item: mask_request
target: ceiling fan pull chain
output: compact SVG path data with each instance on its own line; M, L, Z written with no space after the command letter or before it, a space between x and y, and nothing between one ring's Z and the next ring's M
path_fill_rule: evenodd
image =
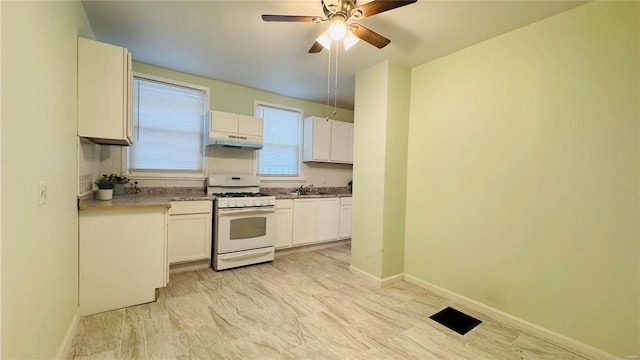
M338 62L339 46L336 41L336 45L335 66L335 73L334 94L334 107L333 116L337 115L337 94L338 74Z
M327 83L327 101L325 115L326 119L330 118L329 117L330 97L330 96L331 68L331 52L332 44L331 44L328 50L329 54L328 58L328 62Z

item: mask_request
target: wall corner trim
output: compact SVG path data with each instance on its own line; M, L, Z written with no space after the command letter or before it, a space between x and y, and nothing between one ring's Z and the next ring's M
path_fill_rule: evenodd
M73 338L75 334L80 318L79 306L78 307L66 332L62 342L56 354L55 359L69 359L71 354L70 353Z
M436 294L437 295L450 300L495 319L509 324L530 332L536 335L560 345L588 356L595 359L609 360L620 359L619 357L597 348L577 340L545 328L525 320L509 314L456 293L420 279L408 274L404 274L404 280L415 285L419 286Z

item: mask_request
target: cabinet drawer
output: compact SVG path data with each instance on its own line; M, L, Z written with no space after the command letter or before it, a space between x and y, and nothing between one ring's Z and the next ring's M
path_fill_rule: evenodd
M293 202L293 200L289 199L277 199L275 205L276 209L281 209L292 208Z
M341 197L340 200L340 204L343 205L351 205L352 203L352 197Z
M211 213L212 209L212 202L207 200L208 201L183 201L171 202L171 207L169 211L169 215L189 214L204 213Z

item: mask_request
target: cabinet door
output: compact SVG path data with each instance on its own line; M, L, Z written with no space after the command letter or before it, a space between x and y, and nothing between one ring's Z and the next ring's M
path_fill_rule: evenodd
M173 263L209 259L211 255L211 214L190 214L188 215L171 215L169 218L169 263Z
M130 75L128 71L128 51L124 48L78 37L78 136L89 138L99 143L106 144L129 145L130 143L127 137L128 125L129 104L132 99L128 90Z
M284 209L276 209L276 234L275 247L276 249L285 248L291 247L292 243L292 211L289 207Z
M313 121L312 148L312 156L313 160L318 161L330 161L331 131L331 122L321 118L314 118Z
M263 119L248 116L240 115L238 117L238 134L243 135L253 136L257 136L262 137L263 135Z
M238 132L238 115L234 114L214 111L211 111L210 122L210 127L211 131L221 132L226 133L234 133L234 134Z
M317 211L317 241L326 241L337 240L339 236L340 198L322 198L318 200Z
M133 81L132 72L132 62L131 53L126 52L127 60L126 59L127 68L125 73L127 88L126 86L126 90L127 112L125 116L125 136L129 143L133 145L133 94L132 79Z
M293 222L292 245L298 245L316 242L317 202L317 199L295 199L293 207Z
M351 238L351 229L352 209L352 205L342 205L340 208L340 239Z
M352 163L352 142L353 124L339 121L331 121L331 133L330 160L333 162L337 162Z

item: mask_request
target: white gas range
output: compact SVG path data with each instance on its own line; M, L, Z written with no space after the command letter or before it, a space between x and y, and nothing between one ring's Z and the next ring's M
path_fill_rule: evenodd
M256 176L244 175L211 175L208 179L207 193L216 197L214 202L213 239L212 264L215 270L221 270L264 262L273 261L274 257L275 231L275 196L270 196L259 192L260 179Z

